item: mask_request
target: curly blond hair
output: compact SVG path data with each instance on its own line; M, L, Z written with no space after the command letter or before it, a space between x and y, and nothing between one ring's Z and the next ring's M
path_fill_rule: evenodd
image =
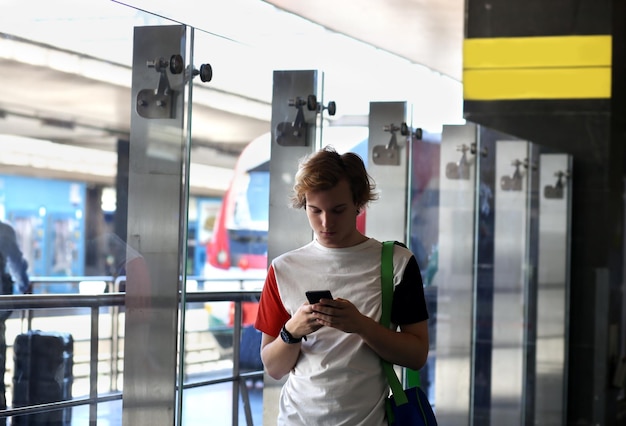
M371 176L367 173L364 162L360 156L352 152L348 152L340 155L332 146L327 146L301 160L295 178L295 182L291 199L291 206L298 209L306 207L306 193L311 192L331 189L344 179L348 181L351 190L354 203L360 210L370 202L378 199L378 195L375 191L375 183Z

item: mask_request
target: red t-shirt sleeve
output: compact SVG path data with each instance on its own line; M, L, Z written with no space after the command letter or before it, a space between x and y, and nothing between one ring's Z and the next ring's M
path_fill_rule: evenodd
M261 295L259 303L259 308L255 323L255 328L268 335L274 337L278 337L281 329L290 317L290 315L285 309L280 296L273 267L273 265L270 265Z

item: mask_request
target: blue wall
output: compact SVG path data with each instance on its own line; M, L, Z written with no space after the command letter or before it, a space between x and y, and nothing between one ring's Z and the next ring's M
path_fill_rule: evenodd
M0 219L10 224L15 228L20 246L29 263L29 276L78 276L84 274L85 252L85 244L84 240L86 184L81 182L7 175L0 175Z

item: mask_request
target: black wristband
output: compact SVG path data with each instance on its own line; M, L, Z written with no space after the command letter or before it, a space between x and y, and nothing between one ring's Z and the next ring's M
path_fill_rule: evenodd
M304 336L300 338L296 338L288 332L284 324L283 326L280 333L280 334L281 339L286 343L291 344L300 343L303 339L303 337L306 342L306 336Z

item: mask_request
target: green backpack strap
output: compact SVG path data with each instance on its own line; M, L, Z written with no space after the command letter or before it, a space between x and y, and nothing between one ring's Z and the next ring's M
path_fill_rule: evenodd
M404 244L392 241L385 241L383 245L381 259L382 305L381 324L389 328L390 323L391 309L393 295L393 248L396 243L405 247ZM386 361L381 358L382 366L389 385L394 396L395 404L400 405L408 403L408 399L401 383L396 374L392 364ZM408 387L420 387L420 374L418 370L405 369ZM395 420L389 401L387 401L386 408L387 417L389 424L393 424ZM417 402L425 424L428 424L427 415L418 396Z
M393 253L395 241L385 241L382 248L381 263L382 301L382 311L380 323L386 327L390 327L391 309L393 294ZM388 382L397 404L401 405L408 402L405 392L393 368L392 364L387 361L381 359L383 368Z

